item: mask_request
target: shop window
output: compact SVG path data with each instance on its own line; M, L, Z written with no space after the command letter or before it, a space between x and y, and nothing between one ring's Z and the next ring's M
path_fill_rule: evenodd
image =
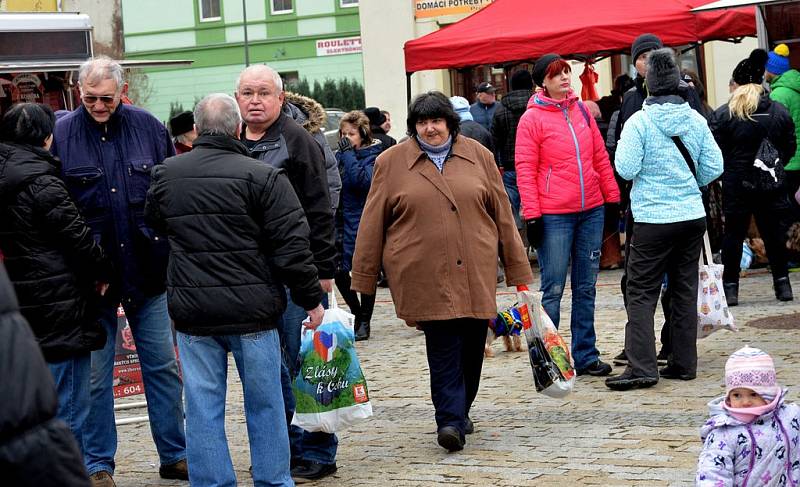
M271 14L285 14L293 12L293 0L271 0Z
M200 20L204 22L207 21L213 21L221 19L220 7L220 0L199 0L200 6Z

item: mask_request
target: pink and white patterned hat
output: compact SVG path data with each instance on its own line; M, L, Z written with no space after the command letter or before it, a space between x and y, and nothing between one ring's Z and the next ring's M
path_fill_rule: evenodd
M766 353L759 349L745 346L732 354L726 363L725 370L726 398L732 389L745 388L752 390L760 395L773 397L779 394L781 389L777 383L773 359Z

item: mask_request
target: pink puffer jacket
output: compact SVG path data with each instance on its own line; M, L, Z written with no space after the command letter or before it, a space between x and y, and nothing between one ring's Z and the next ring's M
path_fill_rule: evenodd
M620 194L599 129L585 106L580 106L577 97L571 90L566 99L559 102L547 97L541 92L537 93L529 100L527 108L518 125L515 152L517 182L523 208L523 218L527 220L539 218L543 214L562 214L589 210L607 203L620 202Z

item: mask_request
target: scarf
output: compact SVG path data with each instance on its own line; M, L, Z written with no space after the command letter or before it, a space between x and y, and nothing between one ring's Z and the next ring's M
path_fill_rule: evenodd
M728 405L726 400L723 404L723 408L734 418L744 423L750 423L759 417L770 412L776 408L782 395L778 393L771 402L765 405L748 408L734 408Z
M449 154L452 144L452 135L441 145L435 146L425 143L417 134L416 139L421 148L427 155L441 173L446 159Z

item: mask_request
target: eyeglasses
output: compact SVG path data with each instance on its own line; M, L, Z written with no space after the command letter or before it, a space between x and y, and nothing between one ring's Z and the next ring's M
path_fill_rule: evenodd
M273 94L267 91L260 91L256 92L248 90L244 90L238 95L245 100L249 101L257 96L261 99L264 99Z
M112 96L100 96L88 95L84 95L80 98L86 103L91 105L95 104L99 99L103 104L109 105L113 103L116 97Z

